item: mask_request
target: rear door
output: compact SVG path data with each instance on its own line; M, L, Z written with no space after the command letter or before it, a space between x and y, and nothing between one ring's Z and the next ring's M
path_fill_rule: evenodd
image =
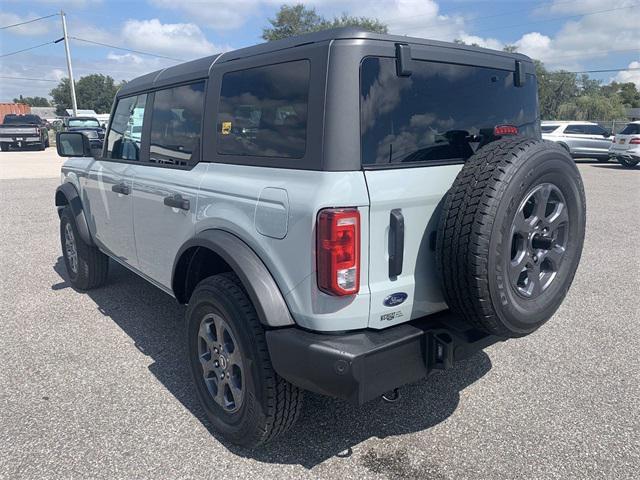
M201 148L202 115L204 106L205 80L163 89L152 93L149 103L150 114L145 118L143 147L148 154L146 161L134 167L133 198L133 214L137 255L140 271L166 288L170 289L173 264L179 249L185 241L193 236L198 189L206 164L199 163Z
M540 138L535 79L530 74L522 87L514 87L513 72L505 69L423 61L412 61L412 76L397 77L395 58L367 57L361 63L361 156L370 198L369 282L371 299L369 327L382 328L445 309L435 264L435 237L443 199L463 164L479 147L495 139L493 132L496 125L514 125L521 135Z

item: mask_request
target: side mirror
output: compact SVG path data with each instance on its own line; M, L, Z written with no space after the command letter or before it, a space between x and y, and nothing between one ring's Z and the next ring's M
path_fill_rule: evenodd
M56 135L56 146L58 155L62 157L93 157L89 139L82 132L58 132Z
M611 136L613 134L609 131L606 131L602 133L603 137L607 138Z

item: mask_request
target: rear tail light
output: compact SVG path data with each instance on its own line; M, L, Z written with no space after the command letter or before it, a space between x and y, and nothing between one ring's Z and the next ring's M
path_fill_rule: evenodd
M516 126L510 125L498 125L494 127L494 136L517 135L518 133L518 129Z
M39 136L41 132L41 129L38 127L36 127L36 132Z
M640 137L633 137L629 142L629 144L640 144Z
M317 222L317 275L318 287L327 294L339 296L357 294L359 290L360 278L360 215L358 210L354 208L344 208L340 209L326 209L319 212Z

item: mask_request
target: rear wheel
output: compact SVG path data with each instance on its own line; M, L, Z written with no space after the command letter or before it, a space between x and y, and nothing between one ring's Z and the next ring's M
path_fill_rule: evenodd
M199 283L190 299L186 315L189 362L198 397L207 416L216 430L233 443L248 446L256 446L266 442L287 431L297 419L302 403L302 391L277 375L271 364L264 333L264 328L257 317L256 311L236 275L232 273L225 273L207 278Z
M640 160L633 160L623 157L618 157L617 159L620 165L621 165L626 168L635 168L640 162Z
M596 160L600 163L608 163L609 161L609 157L598 157Z
M459 313L471 324L490 333L504 337L518 337L532 332L548 320L561 304L571 284L581 256L585 227L585 199L583 186L577 167L568 154L560 148L546 142L520 138L498 140L484 147L468 160L445 198L437 239L437 259L445 298L450 308Z
M0 151L5 152L9 150L9 145L6 143L0 143Z

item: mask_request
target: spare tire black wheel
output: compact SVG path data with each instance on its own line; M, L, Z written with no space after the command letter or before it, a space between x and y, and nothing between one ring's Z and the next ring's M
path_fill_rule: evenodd
M577 167L567 152L551 142L515 137L496 141L483 147L466 162L445 198L437 238L437 261L444 297L449 307L473 326L500 337L520 337L535 331L551 317L561 304L573 280L582 252L586 220L586 204L583 184Z

